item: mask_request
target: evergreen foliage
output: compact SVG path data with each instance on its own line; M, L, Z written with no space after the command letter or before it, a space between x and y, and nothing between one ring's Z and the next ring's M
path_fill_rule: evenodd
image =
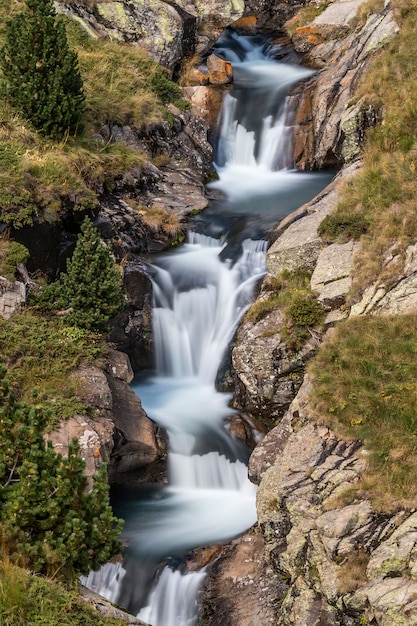
M67 323L90 330L104 331L109 320L116 315L123 305L123 292L122 279L119 271L115 265L110 250L101 240L99 234L87 216L81 226L81 234L78 239L73 256L67 263L67 273L62 276L62 285L60 289L60 304L70 312L64 317Z
M113 516L108 499L108 488L105 464L101 466L91 491L87 493L87 479L84 473L85 464L79 454L79 445L75 438L71 444L67 458L57 454L50 443L45 441L44 433L50 417L41 406L18 403L10 392L4 367L0 366L0 489L0 530L3 536L3 541L12 560L27 566L33 571L52 574L58 571L87 573L91 569L97 569L119 551L120 547L117 539L120 531L120 522Z
M26 10L18 14L7 24L5 45L1 51L0 62L5 78L5 95L11 102L14 108L20 110L42 134L55 138L61 137L67 132L74 132L77 128L83 111L85 97L76 53L69 49L64 23L57 19L52 0L26 0Z

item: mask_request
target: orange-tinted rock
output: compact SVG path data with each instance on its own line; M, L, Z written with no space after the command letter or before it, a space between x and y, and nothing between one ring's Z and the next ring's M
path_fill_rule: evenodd
M257 25L257 20L256 16L245 16L240 18L231 24L230 27L234 30L241 32L248 32L252 33L256 31Z
M187 82L189 86L207 85L209 82L209 76L205 73L196 67L192 67L187 76Z
M320 44L324 41L323 37L319 29L312 26L303 26L301 27L297 27L293 37L293 41L297 51L302 52L308 52L314 47Z
M207 60L207 64L209 79L210 84L224 84L232 82L233 76L233 71L232 64L228 61L223 60L214 54L211 54Z

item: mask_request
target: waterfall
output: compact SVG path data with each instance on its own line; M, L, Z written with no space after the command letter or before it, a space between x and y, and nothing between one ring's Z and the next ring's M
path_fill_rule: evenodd
M247 530L256 520L255 487L247 478L248 450L229 435L224 422L236 412L229 406L232 395L216 391L216 377L240 320L253 299L256 286L266 271L266 244L263 237L273 223L311 197L327 182L330 176L302 175L291 170L290 141L292 113L288 105L288 88L312 72L303 68L278 63L269 58L270 42L260 37L242 37L228 33L217 45L216 53L233 61L234 88L224 101L216 163L219 179L210 186L222 191L226 199L203 212L195 225L206 234L191 231L185 246L153 259L153 333L155 349L155 370L152 375L138 378L132 385L150 418L166 430L169 438L168 484L143 487L127 486L114 489L114 509L125 521L122 537L127 546L123 564L110 564L82 579L86 585L156 626L195 626L197 619L197 592L206 572L187 571L186 554L193 548L231 539Z

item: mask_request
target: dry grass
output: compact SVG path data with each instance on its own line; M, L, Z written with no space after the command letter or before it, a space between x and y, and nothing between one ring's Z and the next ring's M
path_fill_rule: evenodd
M360 550L350 553L345 560L340 566L338 570L338 594L342 595L353 592L363 586L367 583L366 570L370 556L365 550Z
M153 233L162 232L173 237L177 236L181 230L180 222L177 216L167 210L163 205L155 204L150 207L148 207L129 201L130 204L136 208L142 219L142 220L150 229Z

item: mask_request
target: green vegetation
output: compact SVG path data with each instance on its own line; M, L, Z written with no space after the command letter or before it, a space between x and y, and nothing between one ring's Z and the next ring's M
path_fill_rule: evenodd
M13 242L6 241L2 242L2 246L0 250L0 275L5 277L11 281L15 280L17 267L20 263L25 263L29 257L29 252L25 246L17 242Z
M336 242L343 243L353 239L358 240L361 236L367 232L370 227L370 223L366 216L361 212L354 209L348 209L341 203L338 207L337 211L326 216L319 226L318 233L327 243Z
M269 281L263 288L269 295L259 299L253 304L245 318L256 323L278 308L282 309L284 313L284 321L282 327L278 330L291 348L298 349L310 335L309 329L315 329L319 328L324 319L325 311L319 303L310 288L310 273L303 270L293 272L283 271L280 277Z
M48 626L97 626L125 626L127 622L114 618L105 618L78 598L76 587L68 589L58 582L38 576L33 576L29 572L10 563L8 559L0 561L0 623L4 626L33 626L37 625Z
M58 29L65 28L69 45L77 54L86 101L82 120L83 132L74 137L70 134L60 142L53 142L42 137L24 116L24 110L13 108L5 96L0 96L0 219L19 227L32 224L34 220L57 220L61 211L69 206L76 210L92 209L97 206L99 194L114 189L117 180L130 170L142 167L145 162L144 154L137 148L120 143L96 141L94 135L103 125L107 125L110 133L114 125L129 125L138 132L147 124L154 124L170 117L166 104L171 101L181 108L188 106L181 98L180 87L168 79L166 70L153 61L146 52L138 47L107 41L90 39L76 23L60 15L56 19ZM0 0L0 46L6 46L4 24L14 15L21 12L24 3Z
M56 19L56 15L52 0L26 0L25 10L15 16L7 23L6 30L5 44L1 51L0 62L5 80L5 97L17 111L22 111L31 124L44 135L59 139L66 133L74 133L81 119L85 99L82 80L78 68L76 55L68 46L64 23Z
M352 318L339 324L331 338L325 342L311 364L310 370L314 378L314 407L321 419L341 436L362 440L367 453L367 470L358 487L366 497L371 497L377 507L387 510L402 507L415 507L417 500L417 485L414 477L417 469L417 315L412 315L390 317L368 317Z
M27 311L22 314L16 315L10 320L0 319L0 342L2 358L9 370L10 385L20 400L31 401L33 387L39 388L37 402L47 409L53 410L50 415L52 427L56 418L64 419L77 413L85 413L87 409L83 401L83 392L80 381L71 375L81 363L97 363L105 354L105 343L99 335L76 327L66 326L61 318L54 316L37 315L35 311Z
M119 312L124 302L122 278L119 268L115 264L109 249L101 240L98 232L93 226L90 220L87 216L81 227L81 233L79 237L72 257L67 264L67 273L62 275L57 289L59 305L65 310L63 316L66 323L84 329L104 332L107 328L109 320Z
M87 493L87 478L84 472L85 464L80 455L78 441L74 439L69 446L68 456L64 457L54 451L51 442L45 442L44 434L51 419L43 407L37 405L35 396L30 404L17 401L9 389L5 367L0 367L0 439L2 443L0 450L0 531L7 556L15 563L27 567L32 571L55 575L60 572L68 577L78 572L87 573L91 569L97 569L121 549L118 540L121 525L113 515L109 504L106 465L102 465L96 476L91 490Z

